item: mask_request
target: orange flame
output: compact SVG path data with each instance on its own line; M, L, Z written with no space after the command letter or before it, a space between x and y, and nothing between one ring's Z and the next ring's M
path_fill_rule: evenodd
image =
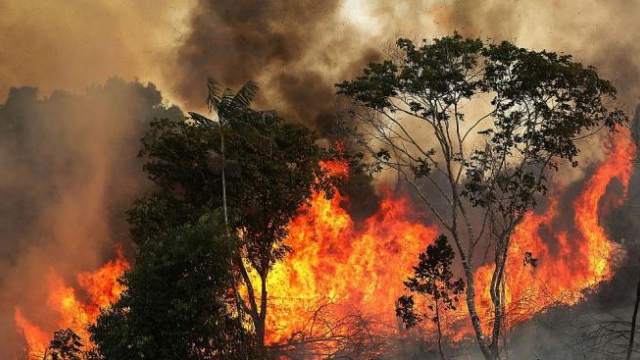
M53 331L70 328L83 339L84 343L88 343L89 335L86 327L94 322L100 314L100 309L116 301L124 288L117 280L129 266L128 262L124 259L122 252L118 249L118 256L116 260L110 261L94 272L80 273L77 277L78 284L87 299L83 301L79 298L74 287L66 286L62 278L52 270L48 278L48 290L47 306L59 315L59 320L54 324L49 324L41 326L35 324L27 319L19 307L15 307L14 318L15 324L23 336L27 345L27 353L29 358L42 358L49 344Z
M316 193L310 204L291 224L285 242L295 250L285 261L275 266L268 280L270 303L267 322L268 342L275 343L285 341L296 332L306 330L314 309L326 302L341 304L338 317L352 311L380 314L389 325L395 323L394 308L395 300L404 293L402 281L410 275L418 254L434 241L439 228L423 224L424 219L412 207L407 197L397 196L384 189L382 203L378 212L361 224L356 224L340 204L347 201L338 191L332 199L326 199L324 193ZM506 269L506 291L507 329L555 305L574 305L584 298L584 292L613 276L613 259L622 252L607 236L600 222L601 210L600 202L605 196L610 183L616 178L625 190L616 200L619 205L624 199L633 167L631 160L635 147L621 135L616 136L611 152L585 183L582 192L574 202L575 224L559 223L558 200L553 198L545 214L528 213L513 233ZM475 278L477 291L476 306L487 321L484 326L486 332L489 328L493 309L488 291L493 267L489 264L477 268ZM461 306L453 321L456 331L452 339L459 340L472 334L466 315L466 307ZM345 163L328 163L323 165L333 174L346 171ZM547 230L555 240L550 243L543 238L540 230Z
M505 293L507 317L507 328L527 320L555 305L575 305L584 298L586 292L602 282L610 280L614 274L614 265L621 256L622 250L607 235L600 221L605 209L601 205L610 184L616 179L624 190L616 199L617 205L621 205L626 194L633 167L632 159L635 154L635 146L625 137L629 134L621 132L615 136L614 143L610 152L603 163L599 165L583 186L583 190L573 203L575 213L573 221L565 221L554 226L553 222L558 216L558 199L552 199L549 208L545 214L527 213L512 236L506 268L506 286ZM479 309L483 309L489 318L492 308L489 293L492 271L492 266L487 265L478 269L475 275L476 287L481 290L478 294L477 304ZM542 238L541 231L546 231L555 240L550 243Z
M408 197L394 194L388 189L381 190L383 199L377 213L360 223L356 223L342 205L349 200L336 190L329 200L324 192L315 192L310 202L292 222L285 243L295 251L272 269L268 279L269 303L267 322L267 342L273 344L287 341L302 331L313 331L318 308L330 303L333 319L339 319L355 312L377 316L385 323L384 332L396 328L395 301L404 291L402 282L411 274L419 253L434 241L439 232L438 226L424 224L425 215L416 212ZM634 145L618 136L605 160L585 182L581 194L573 201L574 221L570 224L560 221L559 196L551 200L545 214L528 213L513 232L506 269L506 290L507 329L555 305L574 305L584 298L585 292L613 277L615 259L622 251L609 239L600 221L609 184L616 179L624 190L615 197L615 205L620 205L625 197L633 167ZM95 272L79 274L78 283L88 297L88 302L80 302L73 287L67 287L54 272L49 278L50 293L47 305L61 315L59 323L42 329L25 318L20 308L16 307L14 321L23 334L31 355L43 354L53 330L70 327L87 340L86 327L98 317L100 308L116 301L123 288L116 280L129 266L120 253L118 259L107 264ZM476 305L485 319L491 320L492 308L489 293L492 267L489 263L478 268L475 274L477 292ZM460 307L454 316L455 334L448 334L456 341L472 334L464 308ZM349 168L345 162L336 161L322 163L331 176L346 176ZM484 325L486 332L491 324L488 320Z
M380 206L380 211L360 224L356 224L341 204L347 201L335 188L335 195L329 200L324 192L314 194L311 202L289 226L289 236L284 242L295 250L285 261L275 265L268 279L269 298L270 304L267 323L268 341L272 343L280 342L308 326L308 315L314 312L320 305L329 303L341 305L336 316L346 316L348 311L365 311L371 313L394 314L395 300L404 293L402 281L411 271L418 253L434 240L438 233L437 228L424 225L414 213L407 198L393 196L389 190L384 190L385 197ZM348 169L344 162L326 162L322 165L334 176L341 173L345 176Z

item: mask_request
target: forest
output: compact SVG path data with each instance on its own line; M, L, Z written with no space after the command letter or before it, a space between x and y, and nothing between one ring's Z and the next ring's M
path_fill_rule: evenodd
M140 15L140 39L107 33L97 53L82 55L66 39L107 28L103 23L72 25L62 45L50 44L75 60L41 61L43 68L59 66L69 72L23 75L19 60L6 69L6 101L0 105L0 320L0 358L36 360L214 359L391 359L639 359L636 336L640 293L637 150L640 113L637 96L640 75L624 37L604 53L558 42L538 42L538 35L504 36L504 31L526 31L516 25L530 9L527 1L510 8L512 17L501 21L493 1L474 7L464 0L452 0L425 10L441 31L426 31L409 17L419 1L406 8L390 5L266 2L199 0L185 12L189 27L168 46L164 26ZM148 13L177 26L176 8L166 13L143 1L138 9L112 7L113 26L128 30L134 15ZM412 32L381 35L372 29L392 25L401 14ZM79 55L104 58L105 74L97 64L74 63ZM358 42L337 29L341 26L371 34ZM618 9L613 3L586 21L600 24L600 14ZM20 18L25 7L12 7L6 18ZM570 24L571 9L559 6L558 13ZM550 28L575 36L561 21ZM531 19L551 19L545 7ZM35 24L32 29L40 40L45 35ZM37 39L24 46L42 50ZM354 24L339 25L343 15Z

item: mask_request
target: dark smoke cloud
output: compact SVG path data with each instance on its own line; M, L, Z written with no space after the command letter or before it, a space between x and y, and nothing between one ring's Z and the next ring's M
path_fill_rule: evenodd
M30 319L41 321L49 318L54 324L56 317L46 308L47 276L52 268L71 284L75 283L75 275L81 271L93 270L113 256L115 243L129 244L124 211L130 207L133 199L148 187L137 154L140 147L140 139L154 117L182 118L179 108L164 106L161 94L154 86L111 79L105 85L91 88L82 95L54 92L49 98L38 98L38 89L30 87L12 88L5 103L0 106L0 263L0 336L0 353L4 358L16 353L22 344L13 324L13 307L19 305Z
M210 75L226 86L236 87L251 79L259 82L263 87L263 100L268 98L267 105L278 110L287 117L313 125L327 135L331 134L331 123L333 119L334 83L353 75L367 62L380 58L380 51L360 44L358 29L344 22L340 15L344 3L336 0L305 0L265 1L257 2L249 0L201 0L195 8L192 19L192 32L180 49L178 57L179 82L174 89L190 108L201 107L204 102L204 80Z

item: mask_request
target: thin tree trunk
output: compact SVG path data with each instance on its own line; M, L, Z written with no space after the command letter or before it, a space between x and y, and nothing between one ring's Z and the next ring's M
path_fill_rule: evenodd
M255 291L247 270L242 262L242 260L239 255L237 255L238 269L239 267L243 280L247 287L247 292L249 300L249 303L251 314L250 314L255 327L257 329L260 317L258 308L255 296Z
M227 205L226 186L226 166L225 145L225 141L223 127L222 122L222 118L220 121L221 152L222 162L222 182L223 202L223 206L224 218L225 226L228 238L230 239L230 231L229 226Z
M494 309L494 320L490 348L492 356L492 359L499 359L499 343L500 333L504 319L504 298L503 294L504 282L504 272L506 261L506 250L499 249L500 252L497 256L495 264L496 267L493 274L492 279L490 293Z
M445 360L444 349L443 351L442 342L442 336L441 321L439 307L439 303L438 299L434 299L435 301L436 318L437 332L437 342L440 355L441 359Z
M256 325L256 332L258 345L260 348L264 347L266 332L266 325L267 303L267 289L266 282L267 274L261 275L261 298L259 319Z
M626 360L630 360L632 356L634 346L634 342L637 316L640 303L640 276L639 278L636 293L636 297L631 323L629 342L627 354Z
M485 339L475 304L475 287L473 277L473 273L467 263L463 261L463 266L465 271L465 275L467 279L467 290L466 288L467 305L473 328L476 335L477 341L482 353L486 360L492 360L492 356Z

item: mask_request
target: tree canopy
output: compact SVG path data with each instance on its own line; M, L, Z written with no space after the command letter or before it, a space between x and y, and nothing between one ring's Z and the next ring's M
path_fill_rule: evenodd
M143 148L139 154L147 159L144 169L157 187L155 192L138 200L129 214L132 235L139 244L145 243L167 229L187 223L193 223L202 216L217 209L222 209L228 240L237 244L236 250L231 254L230 267L237 270L238 279L233 285L235 295L240 296L235 286L243 283L247 290L247 300L234 299L237 312L249 314L260 346L264 344L267 304L266 280L273 265L290 250L282 241L286 235L287 225L309 199L321 173L319 162L325 153L316 145L317 135L303 125L287 122L272 111L256 111L249 106L258 89L254 82L249 82L235 93L229 89L221 90L214 80L208 79L208 103L214 119L192 112L186 121L158 120L151 124L151 129L143 139ZM260 284L254 284L250 274L254 269L259 276Z
M480 348L487 359L498 359L500 335L504 317L503 277L510 235L525 213L536 205L537 196L546 193L550 175L566 163L576 166L579 150L577 139L603 128L611 131L627 122L625 114L614 106L616 91L610 82L600 78L593 67L585 67L568 55L524 49L508 42L494 43L465 38L457 34L416 44L409 39L399 39L388 60L371 64L355 79L337 84L339 94L344 95L355 107L345 121L370 157L373 169L393 168L408 182L448 233L458 253L465 273L467 306ZM480 243L493 249L494 274L490 290L493 307L491 334L484 334L481 325L482 320L475 307L474 262L481 260L477 250Z
M126 288L119 301L103 312L95 325L91 327L92 339L106 359L209 359L246 358L242 352L250 352L252 341L228 306L233 278L227 261L232 252L229 242L224 239L224 232L219 219L214 221L206 217L194 225L185 225L171 229L142 244L137 254L135 266L126 273L122 281Z

